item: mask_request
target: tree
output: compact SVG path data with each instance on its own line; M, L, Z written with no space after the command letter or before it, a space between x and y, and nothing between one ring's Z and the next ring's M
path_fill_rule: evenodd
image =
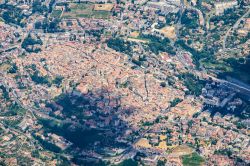
M193 11L185 10L185 11L182 16L181 19L181 24L184 24L187 28L191 29L195 29L199 26L198 19L198 15L197 13Z
M189 95L189 94L198 96L200 95L205 84L205 81L201 80L196 76L191 73L184 73L186 74L182 74L181 77L183 80L184 84L187 88L189 91L186 92L187 95Z
M125 53L129 55L131 55L132 51L132 43L127 41L122 40L124 39L118 38L109 38L111 39L107 40L107 43L108 47L109 47L119 52Z
M199 7L201 7L202 3L202 0L197 0L196 5Z
M38 0L35 0L32 5L32 12L34 13L39 12L37 13L43 14L43 13L48 11L47 7L44 5L42 5L42 2Z
M40 76L38 71L35 71L33 75L31 75L31 77L32 81L33 81L38 84L48 84L50 87L50 81L49 83L48 77Z
M166 85L166 82L161 82L160 85L162 87L166 87L167 83Z
M16 64L14 63L13 63L8 72L9 73L11 73L12 74L17 72L18 68Z
M7 6L3 6L4 12L2 12L2 17L6 23L10 23L18 25L22 27L26 24L23 21L24 17L25 18L23 14L21 9L13 6L11 5L5 5Z
M174 48L170 45L170 39L166 38L163 38L163 39L157 36L151 35L141 35L141 39L142 38L146 39L150 41L148 44L149 50L158 55L161 52L166 52L170 54L175 54Z
M42 24L41 21L37 21L35 24L35 29L41 29L42 28Z
M38 37L34 38L30 35L32 34L28 34L28 36L26 37L21 45L21 47L27 51L28 52L37 52L41 51L41 49L37 47L34 47L34 45L41 45L43 44L41 39Z
M65 6L65 11L67 12L71 11L71 10L68 3L66 3Z
M138 163L135 161L131 159L127 159L122 162L123 163L118 164L118 166L138 166Z
M165 166L166 162L165 160L158 160L157 162L157 166Z
M192 127L193 123L193 120L189 120L188 122L188 126L189 128Z
M62 80L65 78L61 76L55 76L57 77L53 80L53 84L57 84L55 85L60 86L62 82Z

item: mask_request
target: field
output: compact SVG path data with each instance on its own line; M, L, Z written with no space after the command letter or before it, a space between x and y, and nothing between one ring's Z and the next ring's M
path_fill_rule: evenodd
M147 43L151 42L147 39L145 39L141 37L139 32L137 31L133 31L135 32L131 32L130 37L129 36L128 41L136 42L143 43Z
M177 147L172 150L172 154L179 155L180 156L184 155L188 155L192 153L193 153L193 149L190 147L185 145L181 145Z
M204 60L200 61L200 62L206 69L221 70L227 72L233 71L231 70L233 69L222 61L218 61L212 62Z
M60 17L62 13L62 11L60 10L53 10L51 14L51 17L56 18L60 18Z
M182 162L184 166L198 166L202 165L202 164L204 161L204 159L196 153L191 153L193 154L187 155L182 156Z
M79 3L70 3L69 5L70 11L64 12L62 17L65 18L76 18L80 17L91 18L104 19L108 19L110 17L111 13L108 11L97 11L93 10L94 6L94 4L90 3L83 3L77 4Z
M94 10L99 11L109 11L109 12L113 9L114 5L112 4L95 4L94 6Z
M175 39L176 38L175 27L171 26L168 26L163 28L159 30L157 30L157 31L163 34L164 34L164 36L171 39Z

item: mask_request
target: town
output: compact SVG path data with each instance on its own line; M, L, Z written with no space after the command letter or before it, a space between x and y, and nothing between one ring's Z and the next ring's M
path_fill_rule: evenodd
M147 165L182 165L186 166L207 165L248 165L250 161L249 131L250 123L250 99L249 46L250 12L248 0L93 0L0 0L0 151L0 165L116 165L120 166Z

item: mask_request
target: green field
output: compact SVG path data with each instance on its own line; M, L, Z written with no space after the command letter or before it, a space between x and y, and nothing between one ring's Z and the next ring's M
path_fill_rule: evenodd
M187 155L182 156L182 162L184 166L198 166L202 165L202 164L204 161L204 159L196 153L191 153L193 154Z
M210 61L212 62L205 60L200 61L200 63L207 69L219 70L227 72L232 71L232 68L228 65L224 63L226 62L220 61Z
M51 14L51 17L56 18L60 18L60 17L62 13L62 11L60 10L53 10Z
M64 12L62 17L65 18L76 18L80 17L89 18L106 19L108 19L110 17L111 13L107 11L94 11L93 8L94 4L92 3L79 3L81 4L75 3L70 3L69 5L70 11Z

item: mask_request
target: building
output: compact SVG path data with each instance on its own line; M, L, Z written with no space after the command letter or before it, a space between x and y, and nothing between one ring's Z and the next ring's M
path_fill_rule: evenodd
M179 11L179 7L175 4L170 3L161 1L159 2L148 2L147 5L148 7L153 8L159 10L161 10L161 12L166 14L169 13L177 13Z
M215 5L216 15L220 15L221 14L227 9L232 8L238 4L237 1L230 1L228 2L220 2L213 4Z

